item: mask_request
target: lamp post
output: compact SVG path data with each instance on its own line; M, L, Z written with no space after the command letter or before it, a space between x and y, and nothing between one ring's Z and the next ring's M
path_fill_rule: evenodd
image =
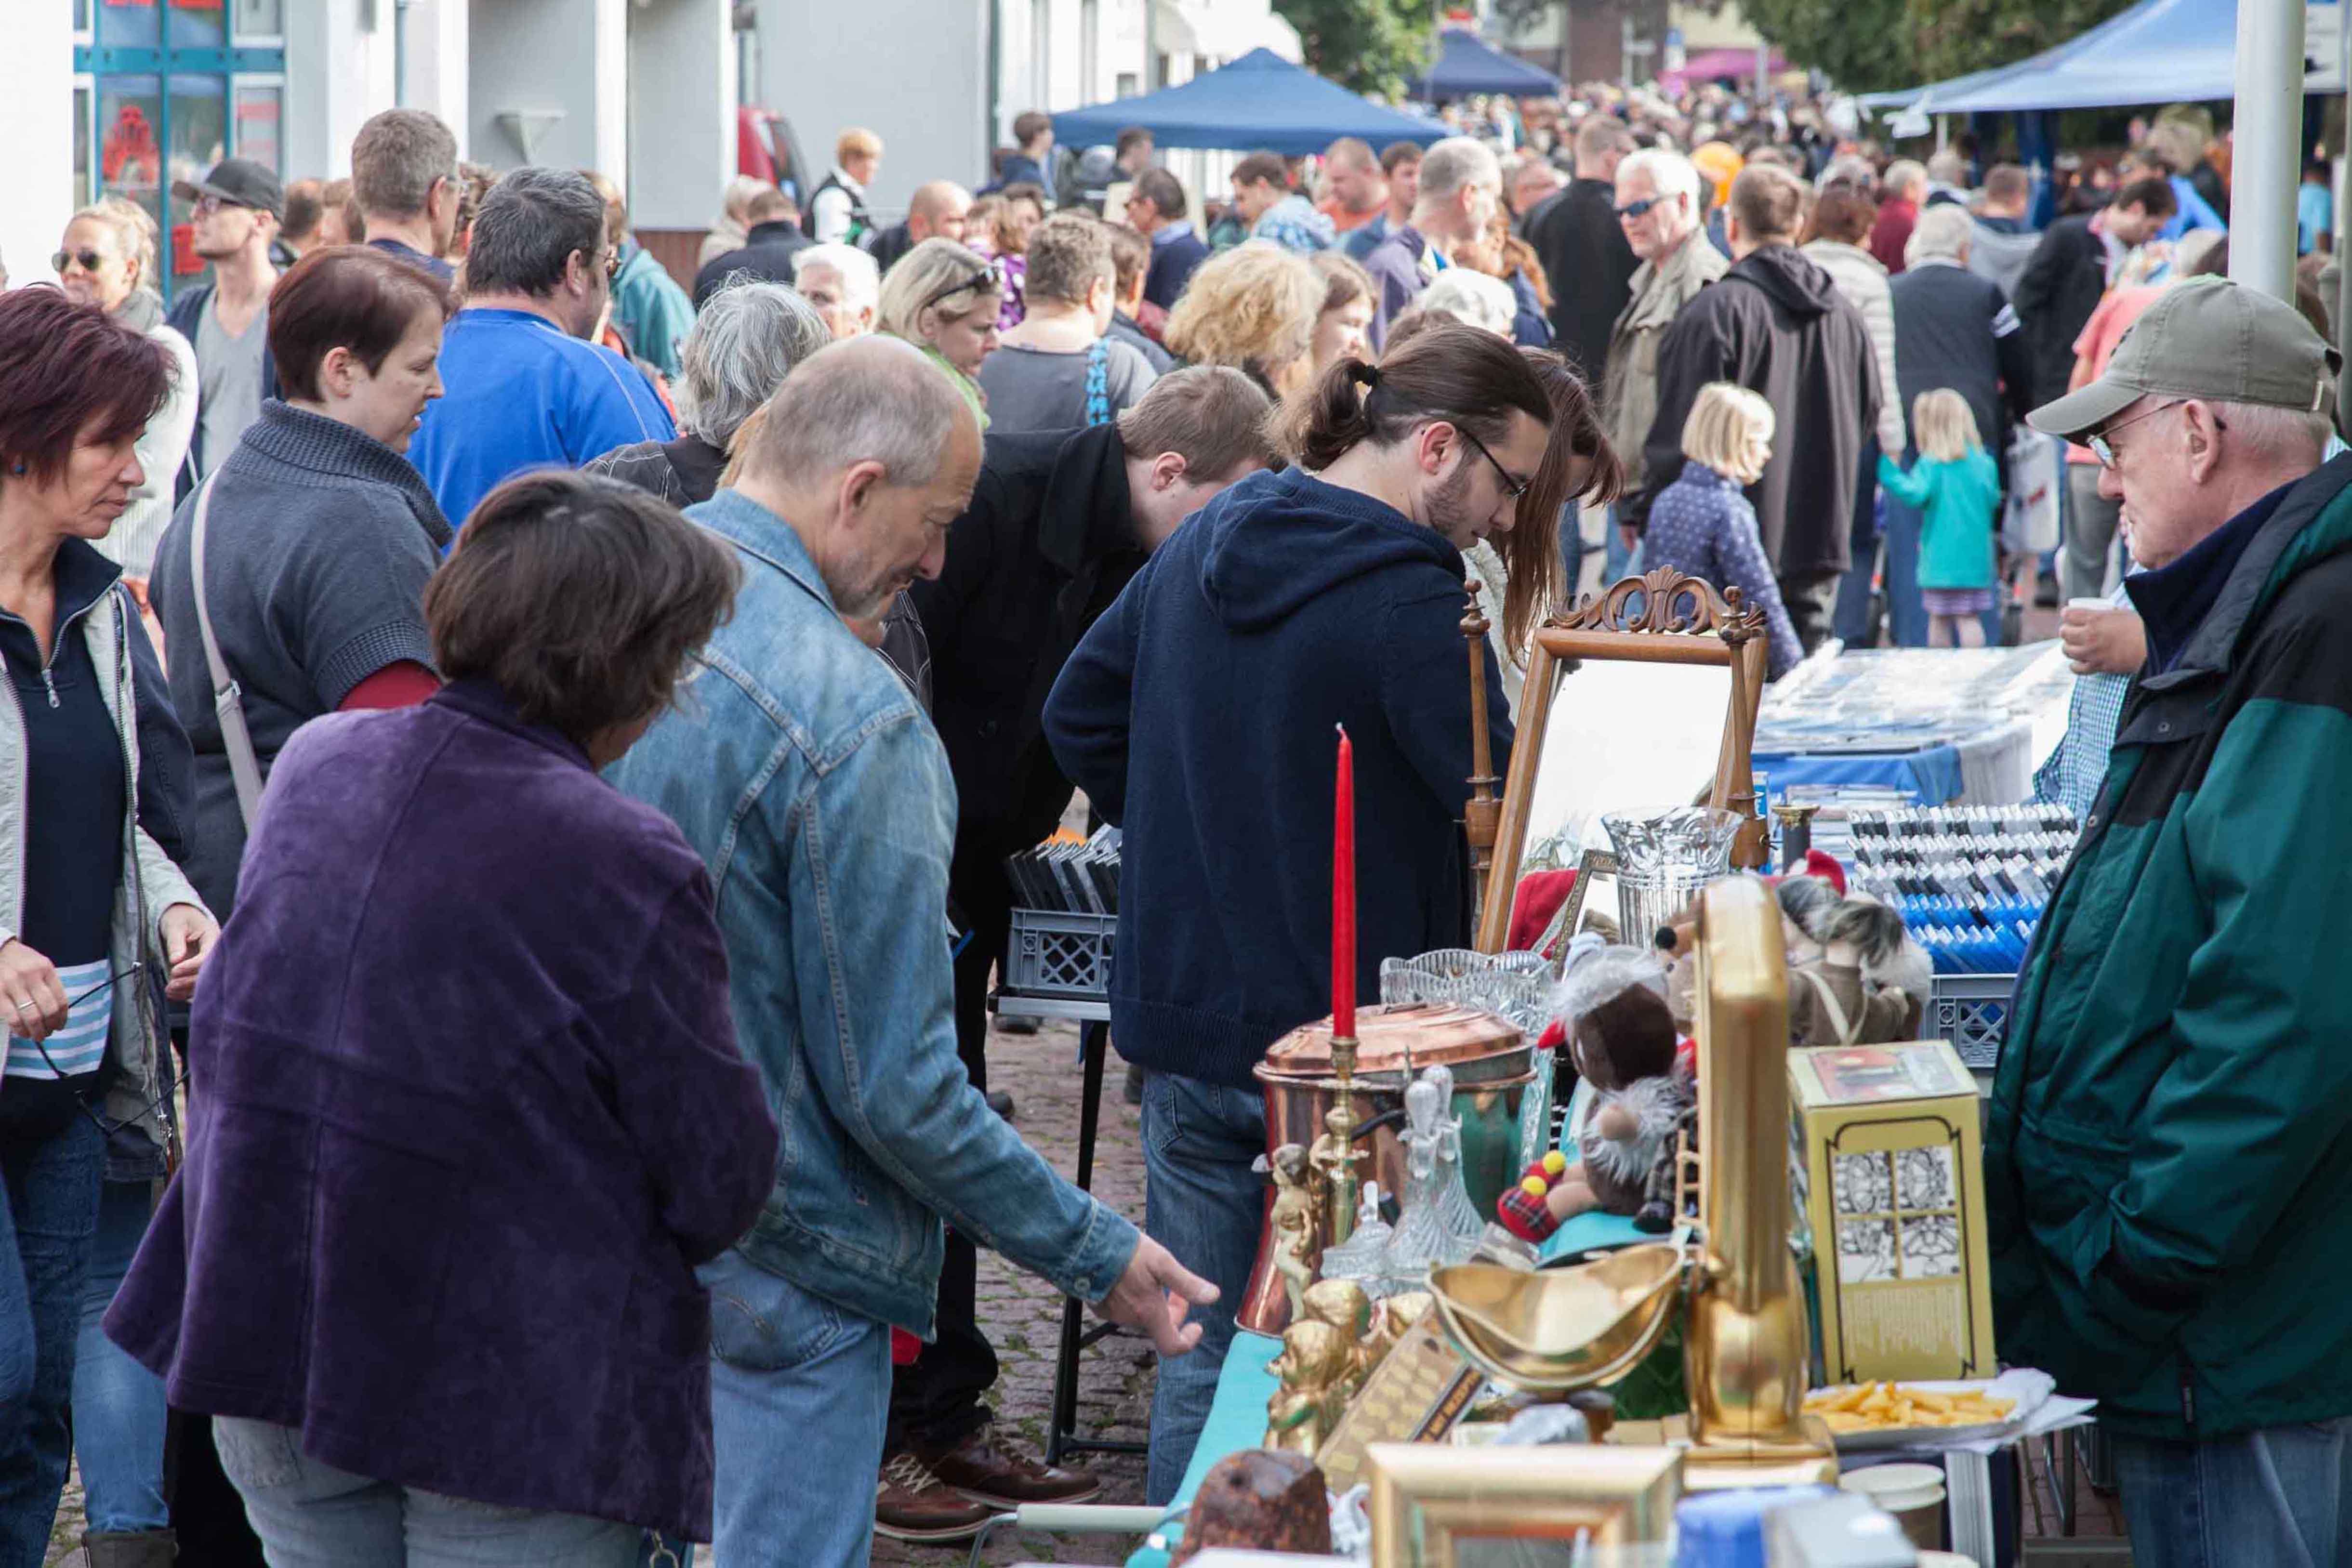
M2300 182L2305 25L2304 0L2238 0L2232 162L2231 279L2293 303L2296 230L2296 188Z

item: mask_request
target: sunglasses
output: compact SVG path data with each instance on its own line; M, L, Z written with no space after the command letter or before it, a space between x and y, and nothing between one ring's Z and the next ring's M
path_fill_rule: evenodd
M1654 196L1614 208L1615 215L1622 221L1638 220L1665 200L1664 196Z
M1003 269L998 262L992 259L988 261L978 270L938 291L924 300L918 308L917 315L959 294L984 289L1001 290L1003 286Z
M89 247L76 251L58 250L51 257L53 269L61 276L72 266L78 264L83 271L95 274L110 257Z
M204 217L224 210L255 210L243 204L209 192L199 196L192 206L192 214L196 217Z

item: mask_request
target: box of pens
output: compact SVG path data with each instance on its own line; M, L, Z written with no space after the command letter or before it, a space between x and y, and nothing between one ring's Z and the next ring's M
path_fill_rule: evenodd
M1005 867L1014 897L1003 983L1004 991L1028 996L1098 1000L1108 998L1118 900L1119 831L1108 824L1085 840L1058 838L1006 859Z
M1938 974L2010 974L2021 966L2035 926L2078 835L2074 814L2062 805L2030 803L2009 806L1959 806L1854 812L1851 818L1852 885L1895 908L1931 958Z

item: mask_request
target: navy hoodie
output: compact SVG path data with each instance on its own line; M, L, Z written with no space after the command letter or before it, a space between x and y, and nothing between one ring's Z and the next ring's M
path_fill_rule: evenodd
M1080 643L1050 694L1044 722L1056 759L1105 818L1123 826L1121 909L1111 996L1112 1030L1124 1058L1157 1071L1244 1088L1265 1049L1286 1031L1329 1011L1332 821L1338 725L1345 725L1355 752L1360 1001L1377 1001L1380 960L1465 943L1468 927L1462 815L1471 768L1470 697L1463 618L1465 564L1454 545L1381 502L1295 471L1258 474L1222 493L1164 544ZM1492 659L1486 674L1496 772L1506 770L1512 729Z

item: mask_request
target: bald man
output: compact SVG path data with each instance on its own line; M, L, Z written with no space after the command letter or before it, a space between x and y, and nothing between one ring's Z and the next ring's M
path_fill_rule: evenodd
M771 399L730 483L691 515L732 548L744 571L737 620L713 636L705 655L730 678L698 684L697 706L664 714L609 777L618 789L667 812L709 863L711 883L681 896L719 897L739 1043L792 1128L789 1155L758 1226L703 1271L714 1299L710 1339L716 1562L864 1568L880 1512L907 1533L971 1505L952 1489L1003 1468L971 1457L882 1469L893 1326L930 1336L946 1221L1180 1356L1202 1336L1184 1313L1216 1294L1127 1220L1066 1183L987 1106L957 1055L950 956L943 927L957 798L939 736L899 679L843 625L877 616L909 582L940 574L950 523L968 507L983 464L981 432L960 394L913 347L872 335L826 346L801 364Z
M920 186L911 195L906 221L877 233L869 248L879 267L885 271L922 239L942 237L961 242L964 239L966 220L973 199L970 191L950 181L934 181Z

